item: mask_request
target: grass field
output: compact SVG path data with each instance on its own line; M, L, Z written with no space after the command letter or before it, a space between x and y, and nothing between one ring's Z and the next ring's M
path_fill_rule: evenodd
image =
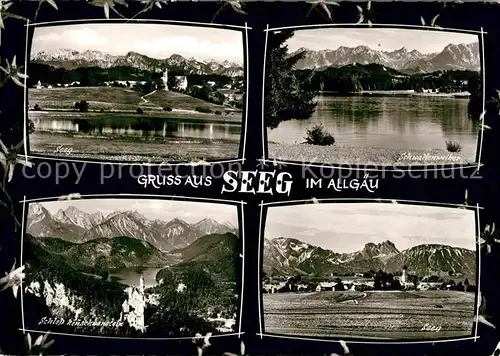
M164 107L169 107L175 110L183 110L194 111L199 107L216 111L235 111L223 106L215 104L177 92L167 91L158 91L146 96L142 100L142 94L129 88L101 87L72 87L70 88L28 89L28 98L29 106L32 107L36 104L40 106L42 110L72 110L76 101L86 100L89 104L89 111L115 111L134 112L139 106L145 111L152 111L161 112Z
M85 100L89 103L89 110L98 110L102 109L107 110L136 110L139 105L142 101L139 93L131 89L125 88L99 87L75 87L71 88L34 89L28 89L28 101L31 108L37 103L43 110L58 109L73 109L75 102Z
M159 163L164 162L190 162L202 160L222 160L238 157L239 142L220 140L212 141L200 139L159 139L137 138L116 138L104 136L74 136L70 134L63 134L43 132L36 132L30 136L30 153L71 158L77 158L118 161L151 162ZM57 147L71 148L70 154L62 152L58 153Z
M406 339L421 340L471 336L473 322L475 294L455 291L387 291L355 292L348 291L344 292L284 293L263 294L264 312L264 326L266 332L290 335L325 337L351 337L371 339Z

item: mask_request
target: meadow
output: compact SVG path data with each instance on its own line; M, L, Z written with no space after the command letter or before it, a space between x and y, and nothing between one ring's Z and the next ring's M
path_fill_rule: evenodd
M300 336L382 339L428 340L471 336L474 314L475 293L437 290L435 291L375 291L359 292L355 291L337 292L332 291L308 293L279 293L263 295L264 317L264 327L266 332L280 334Z

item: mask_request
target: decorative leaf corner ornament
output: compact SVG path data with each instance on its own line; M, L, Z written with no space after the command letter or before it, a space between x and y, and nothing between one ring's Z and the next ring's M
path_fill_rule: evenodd
M244 343L245 342L241 341L240 346L240 354L233 353L229 352L226 352L222 355L225 356L243 356L247 355L245 353L246 348Z
M358 20L356 24L361 24L366 22L370 28L371 26L372 28L373 20L373 13L371 5L371 1L368 1L365 9L358 5L356 6L358 13Z
M222 5L217 11L214 15L211 21L213 23L215 19L225 8L229 6L233 11L242 15L247 15L246 11L244 9L244 5L242 1L238 0L222 0Z
M5 29L4 21L3 20L7 18L11 18L25 21L27 19L23 17L12 13L7 11L12 5L14 1L8 0L0 0L0 30Z
M196 345L198 354L198 356L202 356L205 349L211 346L210 341L212 335L211 331L204 336L198 332L192 340L192 342Z
M311 6L308 11L306 15L307 18L313 10L319 11L324 17L323 12L324 12L329 20L333 22L333 18L332 13L329 7L330 5L333 6L340 6L339 2L328 0L311 0L306 2L311 3Z
M123 0L92 0L90 3L91 5L103 8L106 19L109 19L110 9L114 12L119 16L125 19L126 19L116 8L116 4L123 5L121 6L128 7L127 1Z
M1 66L0 65L0 70L6 75L6 79L5 82L9 81L7 80L12 80L15 84L23 88L25 87L24 83L20 80L22 79L23 81L28 78L28 75L27 75L23 73L22 72L23 67L17 67L16 58L16 56L14 56L11 63L9 63L8 59L6 62L6 66L5 68Z
M43 355L43 352L47 350L55 341L56 340L47 341L49 334L49 332L45 333L47 334L41 335L36 339L34 343L32 343L32 339L31 334L27 333L25 338L27 350L29 355Z
M5 272L5 277L0 278L0 285L4 285L0 290L0 292L12 287L12 291L15 298L17 298L18 290L21 285L22 281L26 277L24 272L25 266L23 265L16 269L16 262L15 260L10 272Z
M18 157L19 152L22 147L24 142L22 141L15 146L14 146L9 150L0 138L0 163L4 170L4 177L3 182L5 188L5 178L7 178L7 182L10 182L12 179L15 167L18 163L19 164L32 168L34 164L26 159L22 159Z
M55 1L56 0L39 0L38 2L38 6L36 10L34 18L36 19L40 10L42 5L46 2L47 3L53 8L57 11L58 9L58 7Z
M420 17L421 22L422 26L427 26L432 27L438 29L443 29L439 26L438 26L436 22L440 14L436 14L431 20L430 24L427 24L423 16Z
M140 15L147 12L151 11L155 6L159 9L163 9L162 3L164 5L168 5L168 0L145 0L140 3L144 5L144 8L131 18L129 19L132 20L136 18ZM173 1L175 0L170 0Z

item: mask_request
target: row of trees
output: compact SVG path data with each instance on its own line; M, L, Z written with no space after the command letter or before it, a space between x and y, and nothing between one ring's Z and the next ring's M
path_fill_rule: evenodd
M340 94L347 94L355 92L360 92L364 90L414 90L421 93L425 89L447 93L467 91L473 91L477 84L475 81L478 77L478 72L453 70L447 71L439 71L425 74L405 75L377 64L370 64L366 65L352 65L339 68L329 68L323 71L312 72L306 70L296 71L297 77L302 79L303 83L302 85L305 90L314 91L320 91L320 90L337 92Z

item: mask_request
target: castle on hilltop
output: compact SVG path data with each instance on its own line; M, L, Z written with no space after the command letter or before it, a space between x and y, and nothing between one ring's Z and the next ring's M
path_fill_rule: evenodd
M122 310L120 318L120 321L127 321L130 326L140 331L144 332L146 328L145 323L145 309L146 305L145 290L144 277L145 276L141 275L139 285L138 287L130 286L125 290L128 294L128 299L123 302L122 306Z

